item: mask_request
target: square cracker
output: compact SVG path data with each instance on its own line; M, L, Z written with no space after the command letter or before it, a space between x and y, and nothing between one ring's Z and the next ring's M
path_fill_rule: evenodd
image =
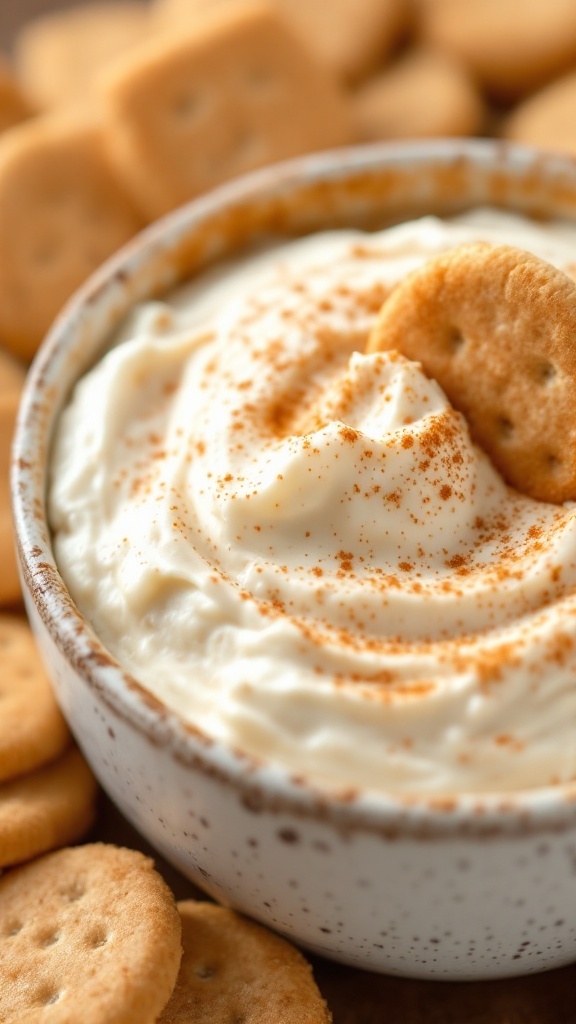
M88 3L71 10L58 10L32 20L24 25L16 40L15 57L18 73L27 91L40 108L49 108L63 104L76 105L90 94L95 76L109 63L131 47L141 43L150 31L149 7L138 0L121 0L114 3Z
M316 56L343 81L352 82L364 78L377 68L388 56L409 25L412 5L403 0L271 0L271 2L300 35L307 39Z
M107 157L98 124L72 116L45 115L15 127L0 138L0 341L14 354L26 360L31 358L56 314L77 287L109 256L136 233L144 220L117 179Z
M345 144L353 140L349 104L328 72L319 67L301 42L269 7L261 4L225 5L200 19L184 38L170 36L119 64L102 82L106 137L115 165L149 216L158 216L218 183L256 167L302 153Z
M388 55L410 24L412 17L411 5L404 0L269 0L270 7L277 11L294 30L319 60L339 78L346 82L357 81L376 69ZM206 9L241 4L243 0L152 0L151 11L154 21L161 31L170 28L181 31L182 25L197 20Z

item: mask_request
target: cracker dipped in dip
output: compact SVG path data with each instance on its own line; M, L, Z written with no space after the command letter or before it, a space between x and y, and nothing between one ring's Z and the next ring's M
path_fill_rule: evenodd
M312 236L227 264L161 302L138 307L103 360L80 381L60 421L52 457L49 505L57 563L71 594L106 646L139 681L190 722L250 755L267 757L326 786L403 793L498 792L543 786L576 778L576 506L541 502L508 487L435 380L400 353L364 351L379 308L395 284L432 255L467 242L484 241L522 247L570 274L576 254L576 228L561 224L536 224L498 211L479 210L449 222L430 217L376 234L337 232Z

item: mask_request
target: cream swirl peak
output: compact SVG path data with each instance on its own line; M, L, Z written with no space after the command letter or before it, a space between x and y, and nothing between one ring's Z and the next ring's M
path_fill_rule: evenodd
M170 706L214 737L329 786L420 793L499 791L545 785L576 777L576 746L571 732L576 713L576 508L533 501L507 488L485 455L471 442L466 423L419 366L396 353L363 354L366 338L382 300L395 282L427 256L468 240L482 239L525 247L568 271L576 249L576 229L563 225L538 225L493 211L480 211L449 223L429 218L374 235L336 232L290 243L210 274L164 303L138 309L111 350L79 384L61 419L53 455L50 512L58 565L78 605L122 664Z

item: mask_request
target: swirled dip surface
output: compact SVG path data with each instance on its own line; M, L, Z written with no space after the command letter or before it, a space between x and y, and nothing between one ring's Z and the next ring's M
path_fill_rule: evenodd
M363 354L367 334L385 294L407 271L435 252L471 239L505 242L533 251L569 272L576 257L576 231L564 225L535 225L497 212L480 211L446 224L430 217L377 235L324 234L268 251L210 274L166 302L137 309L112 349L80 383L61 418L53 454L50 513L58 564L74 598L111 652L148 688L206 732L254 755L263 755L328 786L416 793L511 790L568 780L576 775L576 508L538 503L507 488L437 384L397 353Z

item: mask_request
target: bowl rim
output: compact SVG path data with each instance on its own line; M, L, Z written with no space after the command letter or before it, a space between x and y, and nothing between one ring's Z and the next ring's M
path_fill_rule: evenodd
M171 709L128 674L107 651L71 599L57 569L49 537L45 501L45 487L48 459L46 435L59 365L78 339L87 308L95 316L112 298L116 287L159 252L165 253L217 211L258 196L287 192L303 180L341 179L351 172L377 170L383 166L446 165L465 158L481 168L499 169L520 176L533 166L546 166L548 174L571 181L576 200L576 161L571 157L538 153L527 147L485 139L443 140L373 144L303 156L258 170L219 187L167 215L145 229L99 268L68 301L47 335L33 363L23 393L13 443L11 486L17 551L25 596L61 655L117 718L122 719L172 758L235 787L247 808L329 820L338 827L359 829L391 837L408 834L416 838L440 838L455 834L478 837L565 830L576 826L576 782L509 792L468 792L451 795L402 794L369 790L336 790L296 775L287 768L262 758L257 759L212 738Z

